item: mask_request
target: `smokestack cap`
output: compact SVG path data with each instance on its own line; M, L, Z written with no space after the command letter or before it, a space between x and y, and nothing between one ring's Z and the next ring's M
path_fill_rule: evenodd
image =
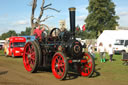
M77 9L75 7L71 7L70 9L69 7L69 11L75 11Z

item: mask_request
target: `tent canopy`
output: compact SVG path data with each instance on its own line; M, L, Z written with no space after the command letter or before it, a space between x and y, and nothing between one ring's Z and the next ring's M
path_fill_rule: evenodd
M118 39L128 39L128 30L104 30L102 34L97 38L97 47L99 47L99 43L102 42L104 47L107 49L109 45L110 44L114 45L115 41Z

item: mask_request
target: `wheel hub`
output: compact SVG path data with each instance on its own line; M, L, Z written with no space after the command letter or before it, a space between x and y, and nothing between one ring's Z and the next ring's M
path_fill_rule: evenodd
M57 64L55 66L57 69L59 65Z
M31 56L29 53L27 57L30 58Z

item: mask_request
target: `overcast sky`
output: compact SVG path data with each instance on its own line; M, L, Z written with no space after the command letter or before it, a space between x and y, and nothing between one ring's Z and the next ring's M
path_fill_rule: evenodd
M30 27L30 22L31 10L31 6L28 6L31 0L0 0L0 36L3 33L8 31L9 30L15 30L18 34L20 31L24 31L26 27ZM44 17L48 15L50 16L51 15L56 16L54 17L49 19L44 23L46 24L50 27L58 27L59 21L60 20L66 20L66 23L68 27L69 25L69 15L68 8L71 7L76 7L76 25L79 24L80 26L84 24L84 19L87 17L88 13L87 9L85 8L87 7L89 3L88 0L46 0L45 4L48 5L46 4L52 3L52 7L62 11L60 13L54 12L56 11L49 10L45 11L44 16ZM119 22L118 20L120 26L128 27L128 0L111 0L115 3L116 7L116 13L120 18ZM38 16L40 11L40 8L42 0L38 0L38 2L36 10L35 16Z

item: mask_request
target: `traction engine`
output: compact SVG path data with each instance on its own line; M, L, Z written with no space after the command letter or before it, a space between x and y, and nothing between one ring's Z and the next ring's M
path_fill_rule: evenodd
M87 52L82 52L83 47L82 47L81 43L77 40L76 41L75 34L75 8L69 8L70 20L70 31L62 31L58 28L53 28L47 36L43 37L41 41L37 39L36 40L27 42L24 48L23 62L25 69L29 72L33 73L38 71L39 69L40 68L51 67L52 72L54 76L58 79L62 80L66 78L67 75L71 70L76 72L80 74L81 76L90 77L91 77L94 72L95 67L95 63L93 57Z

